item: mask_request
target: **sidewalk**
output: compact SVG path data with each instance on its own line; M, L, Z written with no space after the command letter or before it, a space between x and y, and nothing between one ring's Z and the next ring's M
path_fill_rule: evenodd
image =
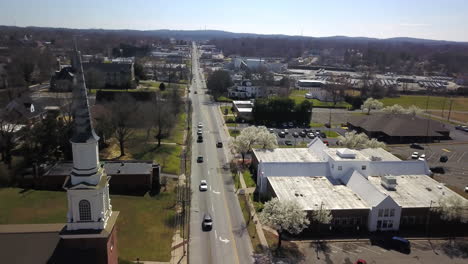
M247 188L243 177L241 173L239 171L238 173L239 178L240 176L240 181L242 188L247 196L247 200L250 212L250 216L251 214L253 216L253 220L256 226L256 229L257 235L264 250L268 250L269 248L265 235L263 231L262 226L255 211L255 210L254 206L248 194L251 188Z

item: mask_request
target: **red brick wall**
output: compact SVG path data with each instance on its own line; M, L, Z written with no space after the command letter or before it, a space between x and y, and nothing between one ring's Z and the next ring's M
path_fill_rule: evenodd
M109 238L107 242L107 259L108 259L107 263L110 264L118 264L118 248L117 229L117 225L114 225L114 227Z

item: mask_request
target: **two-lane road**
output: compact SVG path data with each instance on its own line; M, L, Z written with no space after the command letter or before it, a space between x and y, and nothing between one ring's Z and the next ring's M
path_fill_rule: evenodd
M191 181L192 191L190 229L189 263L233 263L237 264L252 263L252 247L234 189L232 178L229 171L222 168L229 161L228 137L222 126L222 120L216 105L206 93L206 86L198 61L200 55L194 43L192 53L192 67L193 78L190 93L193 108L192 125L192 135L193 139L192 152L192 170ZM204 232L201 227L203 218L205 214L211 215L213 222L213 230ZM200 121L203 125L203 143L197 143L197 126ZM208 180L208 190L204 192L199 191L200 180ZM217 141L223 141L223 148L216 148ZM205 160L201 163L197 163L197 156L202 156Z

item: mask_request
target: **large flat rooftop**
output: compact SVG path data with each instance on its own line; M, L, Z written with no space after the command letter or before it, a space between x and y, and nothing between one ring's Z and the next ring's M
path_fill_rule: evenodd
M430 207L432 202L432 206L438 206L438 202L441 198L454 195L463 198L448 188L447 187L426 175L402 175L400 176L396 176L397 185L395 191L388 190L381 185L381 178L377 176L372 176L368 177L369 182L373 184L379 191L390 196L401 206L405 208Z
M371 207L348 187L344 185L336 184L332 184L327 177L268 177L269 183L279 200L295 200L307 211L316 210L320 210L321 204L324 209L332 210L349 209L368 209Z
M329 155L333 160L338 161L401 161L400 159L392 154L381 148L370 148L358 150L342 148L328 148L323 151ZM354 154L354 158L349 158L343 157L338 154L339 151L347 153Z
M272 150L258 149L253 150L255 156L257 157L258 161L267 162L318 162L323 161L318 157L309 152L308 148L277 148Z

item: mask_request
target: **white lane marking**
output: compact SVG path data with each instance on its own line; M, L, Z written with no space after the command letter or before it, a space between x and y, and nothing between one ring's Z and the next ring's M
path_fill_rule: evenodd
M210 171L208 169L207 173L210 174Z
M435 154L433 151L432 153L427 160L429 161Z
M211 184L210 186L210 192L211 190Z
M212 210L214 214L214 207L212 203Z
M220 241L226 244L230 242L230 240L228 239L222 239L221 235L219 238Z
M463 152L463 153L459 158L457 161L457 163L459 163L463 157L466 153L467 152Z
M381 255L381 253L370 249L366 247L358 245L355 245L363 249L373 252L373 253Z
M343 249L333 245L329 245L332 247L343 252L355 255L357 256L357 254L353 252L347 251Z
M215 238L217 239L218 238L217 235L217 231L215 229Z
M215 194L219 194L221 193L214 190L212 192Z

